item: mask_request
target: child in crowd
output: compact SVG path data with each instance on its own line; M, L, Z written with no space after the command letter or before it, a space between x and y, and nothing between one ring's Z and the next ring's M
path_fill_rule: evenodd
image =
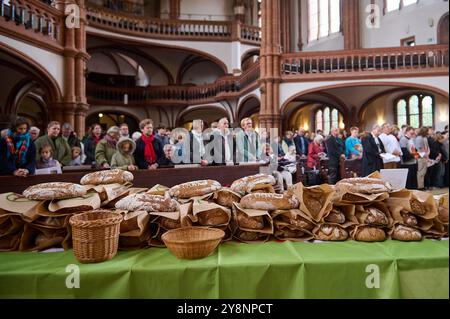
M51 146L47 144L44 144L39 150L40 158L36 163L36 169L55 168L60 167L61 165L57 160L53 159L53 151Z
M72 159L69 164L69 166L80 166L82 165L81 156L81 148L79 147L74 146L73 148L72 146Z
M112 157L111 162L111 168L117 168L125 170L134 171L139 168L135 165L135 160L133 154L136 148L136 143L131 139L127 137L122 137L117 144L117 150Z

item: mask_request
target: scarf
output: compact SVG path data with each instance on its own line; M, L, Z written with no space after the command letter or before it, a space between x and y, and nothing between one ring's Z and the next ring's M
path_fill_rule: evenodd
M153 145L154 137L155 139L154 135L148 136L147 136L143 134L141 137L142 141L145 143L144 154L144 158L147 163L152 164L156 162L156 160L157 160L155 151Z
M30 136L29 132L22 134L15 134L9 129L6 137L7 149L7 157L9 158L12 156L16 164L20 166L26 164L26 156L30 143Z
M102 138L102 136L100 135L97 137L96 135L92 135L94 140L94 144L97 145L98 143Z
M116 148L117 140L113 138L109 135L107 135L106 134L105 139L110 147L115 149Z

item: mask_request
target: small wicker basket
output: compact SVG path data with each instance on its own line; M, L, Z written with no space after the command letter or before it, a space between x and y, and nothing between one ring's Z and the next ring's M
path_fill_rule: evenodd
M117 253L120 230L120 224L123 219L123 215L106 210L94 210L72 216L69 221L72 228L73 253L80 263L93 263L105 261L113 258Z
M187 227L167 231L161 237L165 244L176 257L182 259L197 259L206 257L212 254L219 244L225 235L224 231L216 228L198 227Z

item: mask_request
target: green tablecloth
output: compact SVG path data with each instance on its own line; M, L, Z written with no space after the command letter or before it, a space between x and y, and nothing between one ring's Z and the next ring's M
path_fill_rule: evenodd
M176 259L167 249L154 248L119 253L113 260L103 263L82 265L77 262L71 251L55 253L0 253L0 298L449 298L449 242L425 240L418 243L407 243L395 241L388 241L381 243L363 243L351 241L336 243L313 243L269 242L265 244L241 244L233 242L221 245L215 254L205 259L190 261ZM66 288L66 279L69 274L65 268L70 264L80 265L80 288ZM377 281L377 266L379 270L379 281Z

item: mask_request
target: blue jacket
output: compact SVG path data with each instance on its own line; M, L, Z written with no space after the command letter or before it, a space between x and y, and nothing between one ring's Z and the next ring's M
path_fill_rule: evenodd
M1 137L0 142L0 175L13 175L14 171L20 168L28 170L30 175L35 173L36 155L36 148L34 142L30 140L29 148L26 154L26 160L25 164L18 166L17 165L13 157L7 158L7 144L5 139Z

